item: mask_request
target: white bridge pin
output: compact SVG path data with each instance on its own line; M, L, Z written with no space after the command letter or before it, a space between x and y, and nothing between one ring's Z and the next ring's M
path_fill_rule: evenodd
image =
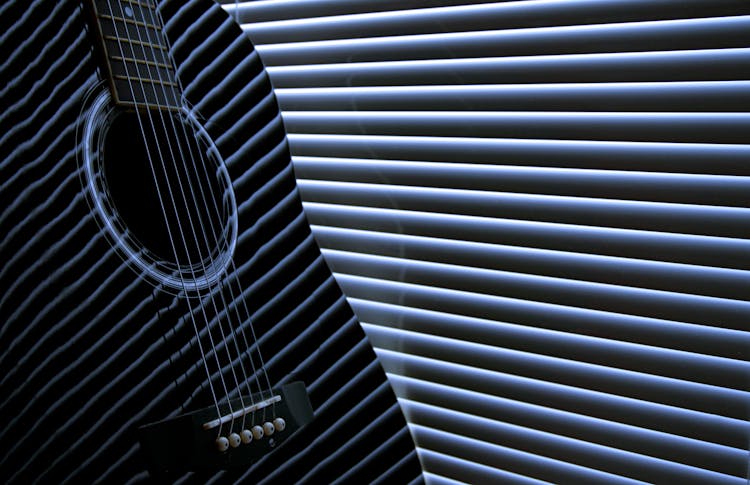
M229 445L233 448L237 448L241 443L241 438L239 434L235 433L231 433L228 438L229 442Z
M264 431L262 427L257 425L252 427L251 431L252 431L253 438L256 440L260 440L263 436L264 435Z
M274 433L275 429L274 425L273 424L269 422L265 422L263 425L263 430L265 435L270 436Z
M283 418L279 417L273 420L273 424L276 430L276 431L280 432L284 430L286 425L285 421Z
M229 447L229 440L225 437L220 437L216 439L215 443L218 451L223 452L227 451Z
M247 444L248 444L252 441L253 437L253 436L250 430L246 429L244 429L240 434L241 439L242 443Z

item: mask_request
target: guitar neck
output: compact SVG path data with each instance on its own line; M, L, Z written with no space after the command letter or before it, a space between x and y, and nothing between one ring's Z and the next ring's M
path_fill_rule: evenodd
M164 35L161 19L153 0L85 0L89 13L91 31L96 40L95 44L99 53L101 71L109 86L115 104L122 107L131 108L162 109L175 110L180 109L181 92L173 64L169 55L168 45Z

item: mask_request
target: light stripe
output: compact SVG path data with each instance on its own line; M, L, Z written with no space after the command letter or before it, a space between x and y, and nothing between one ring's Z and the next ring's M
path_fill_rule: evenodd
M282 110L452 110L456 111L516 109L521 110L566 110L595 112L616 109L626 112L639 111L656 111L699 110L728 112L737 111L746 111L750 104L750 81L675 81L671 82L635 82L536 84L516 84L433 85L299 88L276 89L276 93ZM687 98L701 99L701 103L688 105L683 102Z
M750 16L632 22L610 24L520 28L471 32L459 32L330 40L322 41L278 43L258 46L258 51L269 66L375 61L508 56L515 55L556 54L611 52L619 48L626 48L631 51L648 51L667 50L672 46L699 45L703 48L735 47L750 27ZM257 34L251 26L248 33L251 37Z
M332 64L269 67L268 71L274 85L279 88L352 86L475 84L492 84L501 80L507 84L530 83L548 83L552 79L559 83L610 82L693 81L746 80L740 73L750 65L747 47L722 49L695 49L670 51L550 55L401 61L359 62ZM709 70L699 70L706 62L713 67Z
M254 23L246 26L249 35L257 44L261 44L318 39L357 37L374 37L403 32L431 32L491 29L501 25L520 27L530 25L580 25L583 18L590 23L610 22L618 20L642 20L704 16L711 11L725 15L744 12L742 6L735 2L724 0L714 0L711 6L700 0L689 0L681 6L691 10L676 9L663 0L615 0L604 3L597 0L537 0L532 2L524 1L513 1L482 5L468 5L382 12L330 16ZM418 6L419 2L403 2L406 7L410 5Z

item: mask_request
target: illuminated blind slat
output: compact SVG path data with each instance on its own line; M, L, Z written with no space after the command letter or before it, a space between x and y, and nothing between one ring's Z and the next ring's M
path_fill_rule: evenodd
M299 181L303 197L312 202L345 204L406 210L461 214L486 217L544 221L656 231L738 238L750 233L750 210L739 207L701 206L690 204L676 204L577 197L420 187L366 184L346 182L311 181ZM709 227L702 227L698 221L712 219L714 224Z
M366 5L374 2L360 2L361 13L335 16L326 15L304 18L252 23L245 25L250 36L256 41L256 45L314 40L377 37L393 35L411 35L438 32L457 32L508 28L543 27L565 25L574 25L725 16L747 14L747 7L743 0L682 0L677 7L672 0L616 0L605 2L598 0L570 0L513 1L474 5L461 5L438 8L420 8L421 0L410 0L402 3L400 8L389 12L369 12Z
M294 111L284 113L285 126L292 132L304 133L373 135L446 136L497 138L528 138L633 141L689 142L708 143L742 143L750 129L750 115L743 113L623 113L615 112L599 113L577 112L456 112L434 111L422 112L384 111L366 112L362 111L348 112L302 112Z
M745 207L750 179L743 177L718 175L559 168L448 162L437 162L343 158L331 158L298 156L294 158L295 171L299 179L429 187L440 188L467 189L501 192L517 192L556 195L575 195L583 197Z
M468 110L575 111L595 112L613 110L623 112L642 111L702 111L727 112L746 111L750 103L750 83L743 81L698 81L700 82L596 83L533 84L523 85L504 84L419 86L300 88L276 89L276 95L284 111L319 110L450 110L459 112ZM686 98L701 99L701 104L685 104Z
M724 48L744 46L749 36L750 16L732 16L715 18L667 20L579 26L520 28L497 30L400 36L285 43L259 46L258 50L269 65L316 64L392 60L519 56L605 52L617 52L625 47L630 51L656 51L676 49L704 48Z
M465 4L467 0L360 0L356 2L349 0L316 0L312 2L308 0L252 0L237 2L239 9L238 15L241 23L252 22L256 23L260 22L317 17L378 12L386 12L403 9L440 7ZM223 0L224 8L234 14L235 10L235 2L228 3L232 0ZM495 3L497 0L474 0L473 3Z
M550 55L403 61L359 62L331 64L297 65L268 67L268 72L276 88L344 86L369 86L489 84L501 82L505 84L530 84L555 82L561 83L617 82L714 81L745 81L747 77L744 73L750 70L750 49L746 48L676 50L649 52L630 52Z
M750 144L736 144L637 142L493 138L360 135L289 134L289 139L296 156L347 157L418 160L481 163L495 165L537 166L600 169L624 171L723 174L734 176L750 176L747 163L750 152Z

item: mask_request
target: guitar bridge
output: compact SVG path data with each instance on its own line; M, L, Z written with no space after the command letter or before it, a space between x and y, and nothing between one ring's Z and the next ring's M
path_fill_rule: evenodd
M159 475L190 471L224 469L250 465L271 451L314 417L304 383L294 382L274 390L270 398L259 393L232 400L219 406L221 416L217 417L217 408L213 406L165 420L141 426L139 430L141 446L149 462L152 473Z
M201 426L204 430L208 430L224 424L233 420L238 419L248 414L272 405L282 400L280 395L275 395L268 399L266 399L241 409L224 415L220 417L205 423Z

